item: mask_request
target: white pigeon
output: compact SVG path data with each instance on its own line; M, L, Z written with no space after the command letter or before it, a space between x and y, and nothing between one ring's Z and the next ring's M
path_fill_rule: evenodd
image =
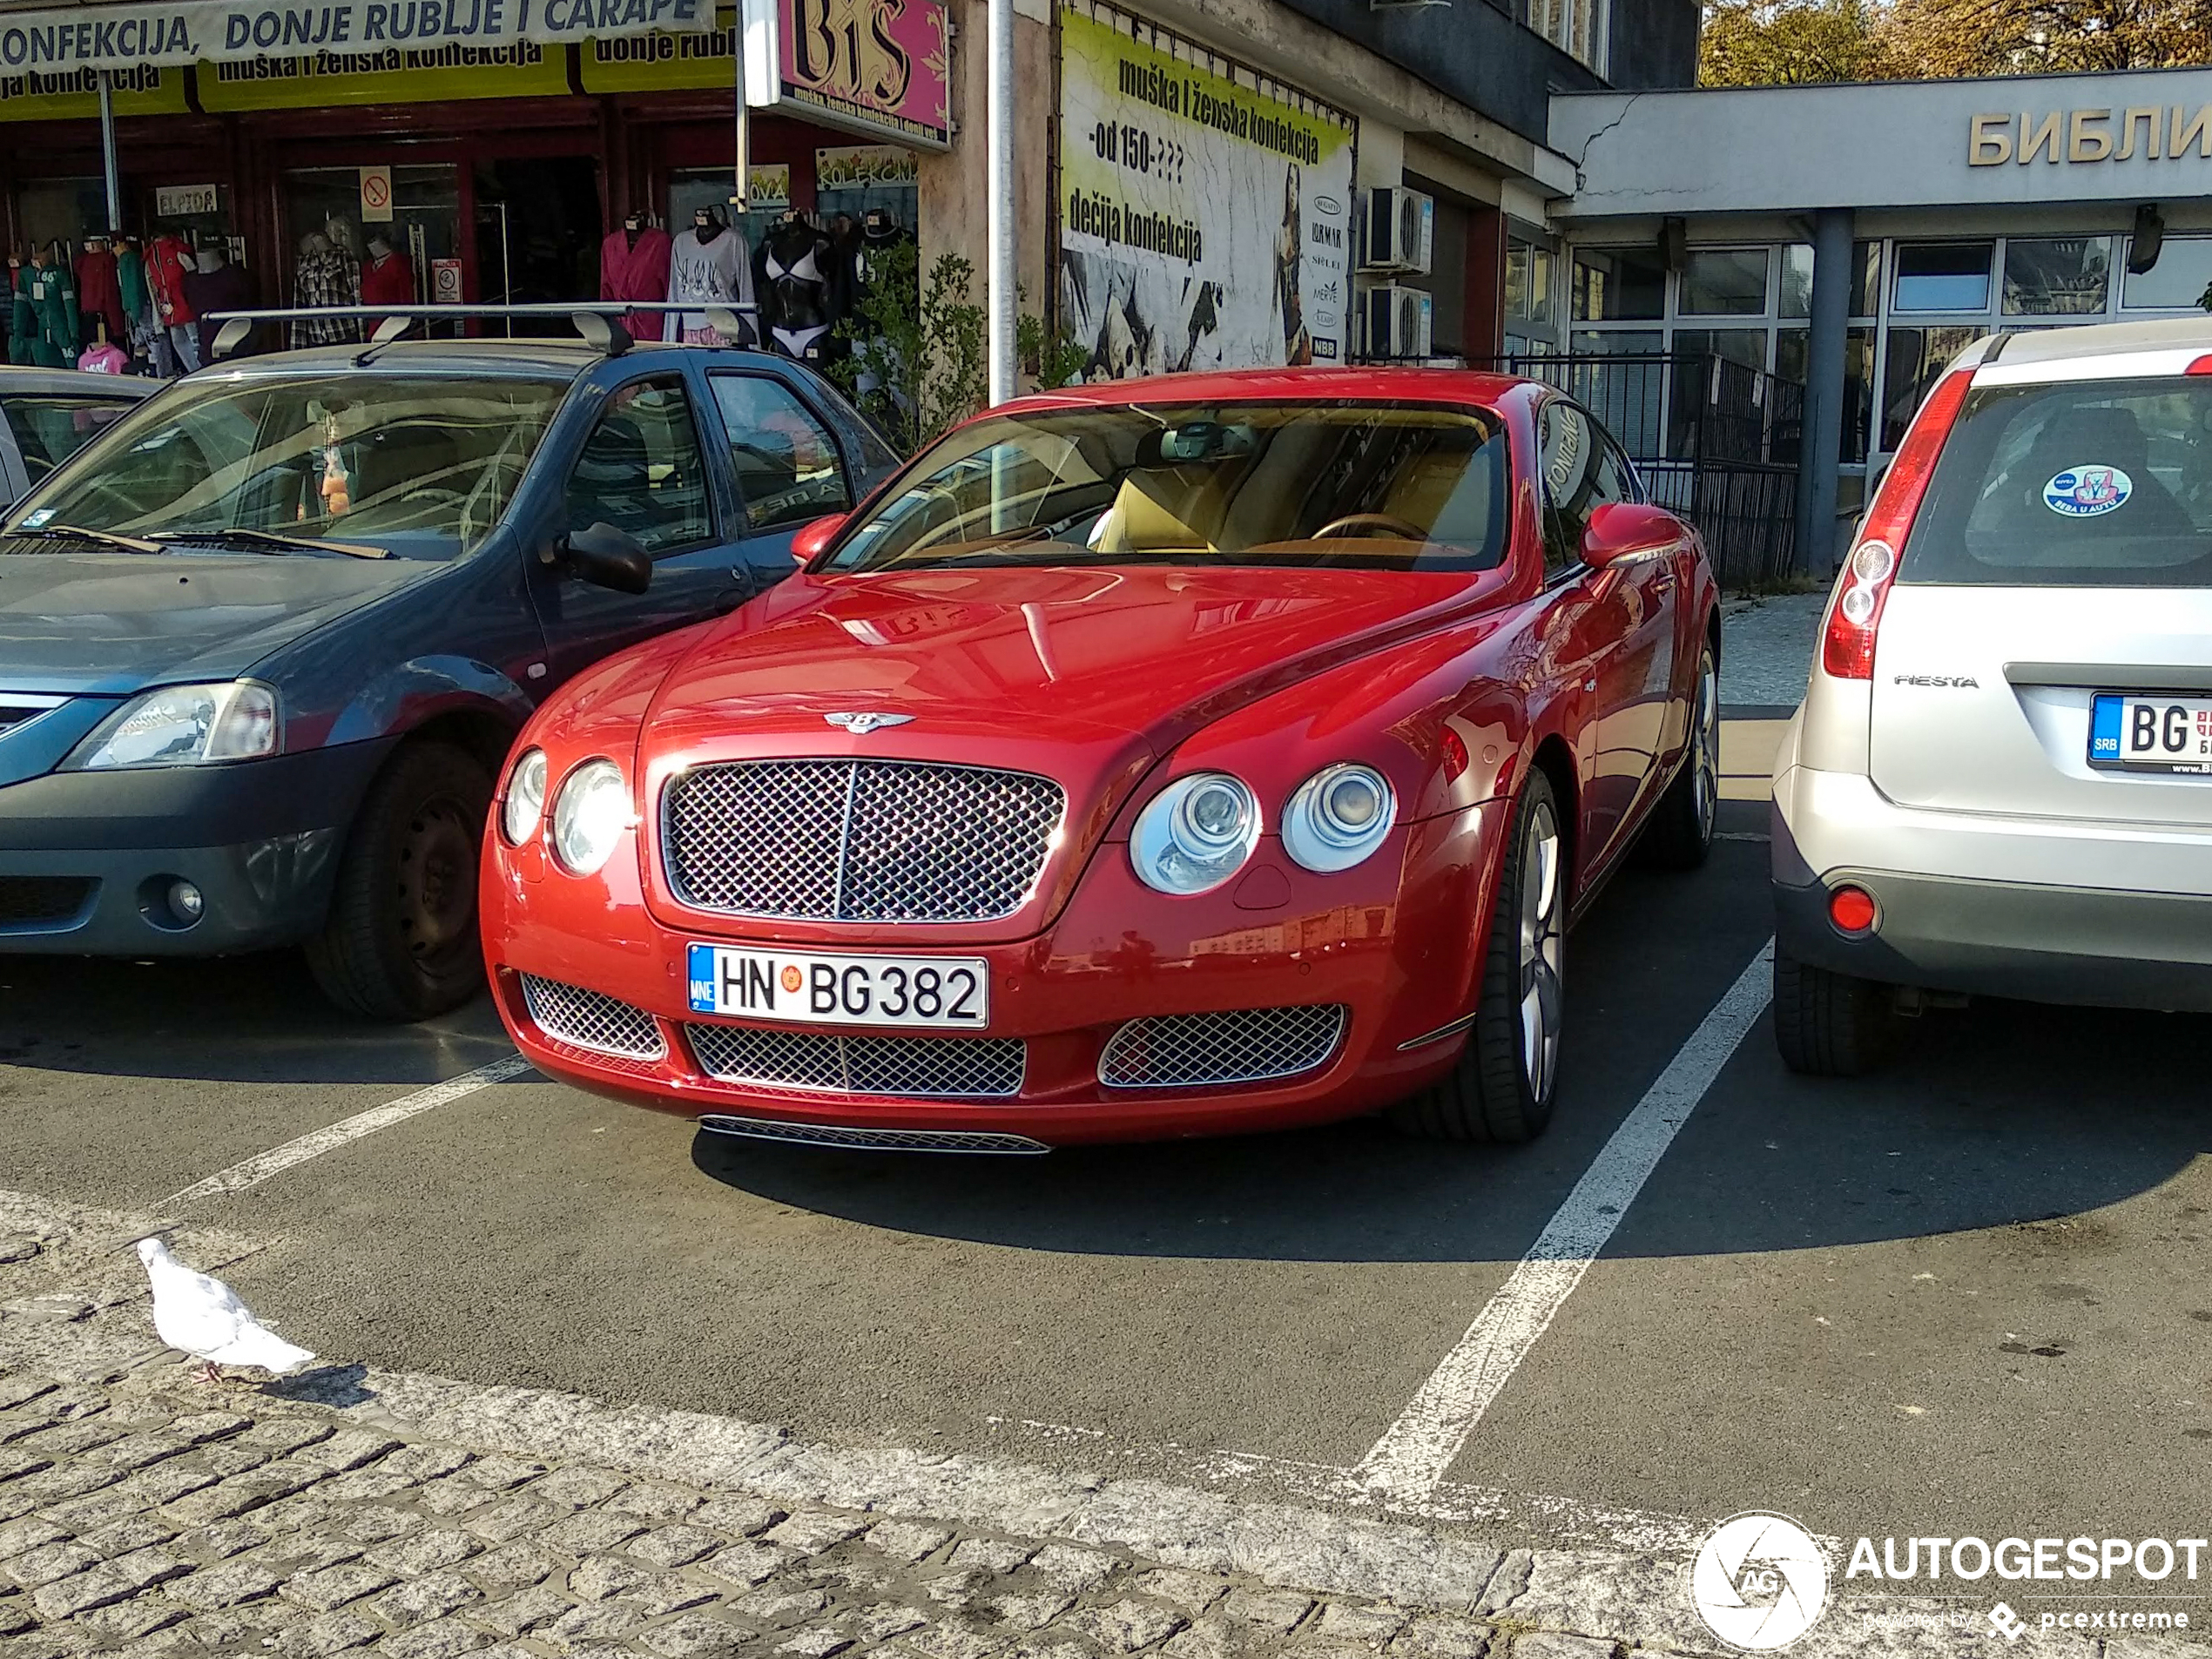
M166 1345L203 1361L206 1379L217 1380L216 1366L259 1366L280 1377L302 1368L315 1358L312 1352L286 1341L259 1322L233 1289L219 1279L196 1271L178 1260L159 1237L137 1240L136 1250L150 1277L155 1330Z

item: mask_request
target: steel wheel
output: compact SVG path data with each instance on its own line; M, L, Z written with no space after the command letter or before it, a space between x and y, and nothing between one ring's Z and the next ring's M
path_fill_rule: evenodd
M1519 963L1521 1055L1523 1075L1530 1097L1540 1105L1548 1102L1555 1082L1562 1024L1562 980L1564 921L1561 879L1561 840L1551 801L1539 799L1527 815L1522 850L1519 905Z
M408 824L399 847L396 919L406 949L417 960L439 956L471 932L475 922L476 841L461 801L447 796L425 802Z

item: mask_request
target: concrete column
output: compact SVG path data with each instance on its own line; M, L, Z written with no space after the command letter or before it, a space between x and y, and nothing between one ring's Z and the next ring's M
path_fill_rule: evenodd
M1841 443L1854 225L1851 208L1827 208L1816 213L1807 375L1797 502L1796 536L1800 568L1823 581L1832 573L1834 529L1838 497L1838 454Z

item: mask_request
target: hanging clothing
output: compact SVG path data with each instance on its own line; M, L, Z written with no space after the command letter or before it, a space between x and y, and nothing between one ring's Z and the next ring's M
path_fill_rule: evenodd
M599 296L602 300L657 302L668 299L672 258L671 239L667 232L645 226L635 233L620 227L604 239L600 251ZM664 337L664 315L654 312L631 312L624 314L623 324L634 339Z
M5 309L8 361L18 366L31 363L30 346L33 327L28 297L30 267L26 263L10 266Z
M83 371L118 374L123 374L128 367L128 357L122 348L111 343L95 343L80 353L75 367Z
M750 302L753 297L752 274L742 239L725 227L718 227L711 239L702 244L694 230L673 238L667 292L672 302L720 305ZM662 337L671 341L686 339L687 332L712 331L703 309L668 314L668 326Z
M327 246L319 251L301 253L295 269L296 304L301 307L349 307L361 304L358 273L350 267L345 255L335 246ZM359 318L334 316L294 320L291 326L291 344L295 349L311 346L358 342L361 338Z
M365 306L411 306L415 303L416 294L414 268L409 256L395 249L380 258L373 254L361 266L358 280L359 303ZM364 334L371 337L381 319L366 319Z
M191 250L182 239L169 234L157 239L151 251L147 276L159 318L165 327L193 323L197 319L184 293L184 278L197 270Z
M213 362L213 341L222 325L210 319L210 313L236 311L250 308L253 303L251 287L243 269L225 262L206 270L197 269L184 279L184 293L194 314L200 362Z
M24 266L29 280L18 304L19 326L27 317L28 326L21 329L29 339L30 362L41 367L58 368L73 367L81 347L82 337L79 306L73 280L64 266Z
M833 328L842 314L837 300L850 289L838 280L838 252L828 235L802 218L792 216L770 227L755 258L762 327L769 347L795 359L817 361L826 354Z
M78 258L75 272L78 306L85 334L90 337L95 320L105 321L110 341L126 341L129 337L128 320L124 308L115 254L105 246L88 248Z

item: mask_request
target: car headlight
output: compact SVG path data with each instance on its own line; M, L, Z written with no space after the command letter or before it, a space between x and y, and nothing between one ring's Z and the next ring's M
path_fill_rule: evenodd
M1352 867L1373 853L1387 835L1395 819L1395 799L1388 781L1375 769L1360 764L1343 763L1325 767L1298 787L1287 805L1280 832L1286 853L1298 865L1317 873L1334 873Z
M1130 853L1135 873L1150 887L1171 894L1194 894L1220 885L1243 866L1256 845L1261 830L1258 801L1248 786L1232 775L1208 772L1180 778L1163 790L1140 815L1131 838Z
M238 760L275 753L280 738L279 708L274 690L253 681L164 687L138 696L98 727L67 764L71 768L99 769L183 765Z
M502 829L509 845L521 846L536 832L543 817L548 772L547 758L542 750L532 748L524 752L511 769L505 792L502 812Z
M630 790L617 765L603 757L588 761L568 774L556 797L552 816L553 847L561 865L573 873L588 876L606 863L621 836L633 823Z

